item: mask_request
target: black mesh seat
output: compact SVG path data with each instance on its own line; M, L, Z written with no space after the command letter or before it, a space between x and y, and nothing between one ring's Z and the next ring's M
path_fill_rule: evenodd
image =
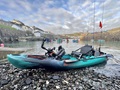
M86 45L80 48L75 51L72 51L71 55L76 56L74 57L80 58L84 55L88 56L86 55L90 56L94 55L94 50L91 45ZM79 50L81 51L78 51Z
M84 55L94 55L94 50L91 45L86 45L82 47L81 48L80 54L81 53Z
M56 55L56 59L61 59L64 54L65 56L65 49L63 48L61 48Z

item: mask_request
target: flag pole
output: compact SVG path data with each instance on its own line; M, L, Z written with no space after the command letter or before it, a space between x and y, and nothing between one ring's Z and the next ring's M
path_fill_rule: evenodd
M102 36L102 22L100 21L99 25L101 32L100 38L100 42L99 49L101 48Z
M103 20L104 8L104 1L103 3L103 7L102 12L103 10L102 17L102 21L100 21L99 26L101 31L101 35L100 40L101 38L100 42L99 51L100 51L102 45L101 41L102 43L102 30L103 24L102 26Z

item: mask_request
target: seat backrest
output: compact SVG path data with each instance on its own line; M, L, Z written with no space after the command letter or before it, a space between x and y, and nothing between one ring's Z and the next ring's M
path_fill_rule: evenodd
M80 53L85 54L86 54L94 49L92 47L91 45L86 45L82 47L81 46L81 50Z
M60 49L56 55L58 55L56 57L57 59L63 57L61 56L65 55L65 49L63 48L61 49Z

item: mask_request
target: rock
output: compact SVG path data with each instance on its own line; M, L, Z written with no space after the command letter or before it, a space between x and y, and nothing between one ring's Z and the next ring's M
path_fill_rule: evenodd
M19 78L15 78L12 83L12 85L14 85L19 82L20 79Z
M54 76L51 78L55 79L59 79L59 76Z
M72 90L72 87L68 87L68 90Z
M14 85L14 89L15 87L17 90L18 86L19 85Z
M46 85L50 84L49 83L48 79L46 82Z
M64 84L68 84L69 82L65 80L63 80L62 83Z
M30 86L26 89L29 90L33 90L33 88L34 87ZM41 89L37 89L35 90L39 90Z
M32 83L32 80L29 78L28 77L25 81L26 84L28 85Z
M74 82L76 83L74 84L79 85L79 82L77 81Z
M100 87L100 82L97 82L93 81L93 86L97 88Z
M60 86L56 86L56 89L60 89Z
M30 86L24 86L23 89L24 90L28 88Z
M73 87L73 90L77 90L77 88L75 87Z
M83 87L81 86L77 87L81 90L83 90Z
M38 88L35 90L41 90L40 87L36 87Z
M47 77L48 79L52 78L49 74Z
M8 84L9 81L4 79L2 79L1 81L0 79L0 83L2 86Z
M23 85L24 87L25 83L24 79L21 79L19 83L22 87Z
M91 90L95 90L95 87L92 87Z
M36 89L37 87L38 86L33 86L33 89Z
M40 79L39 78L39 83L41 83L46 82L44 80Z

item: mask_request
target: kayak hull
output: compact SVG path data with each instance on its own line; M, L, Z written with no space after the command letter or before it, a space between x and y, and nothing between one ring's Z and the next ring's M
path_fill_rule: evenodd
M82 58L79 60L76 58L70 55L64 55L61 60L56 60L56 59L52 57L46 58L35 58L37 57L41 57L38 55L17 55L9 54L8 56L7 54L8 61L14 66L18 68L25 69L43 68L47 69L56 70L65 70L72 69L81 68L93 66L104 62L107 61L107 56L105 55L94 57L96 56L91 56L87 57L86 55L86 58ZM30 56L32 57L29 57Z
M29 69L40 68L41 66L41 65L37 63L33 63L24 61L26 58L27 60L27 55L21 55L17 54L19 55L15 54L17 55L13 54L15 55L11 54L6 56L8 57L7 58L10 63L14 66L18 68L25 69ZM33 60L34 60L34 59L33 58Z

